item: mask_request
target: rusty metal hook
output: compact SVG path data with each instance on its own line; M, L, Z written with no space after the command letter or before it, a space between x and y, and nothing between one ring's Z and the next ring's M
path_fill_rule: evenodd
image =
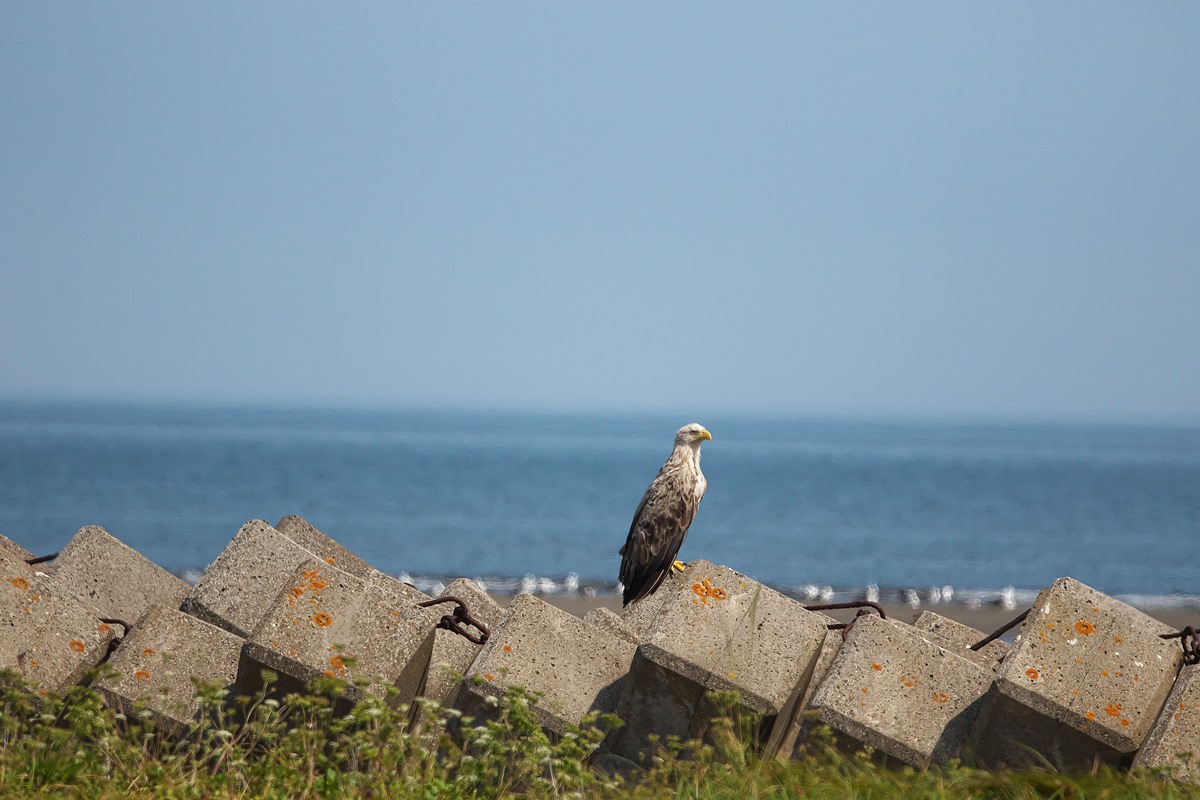
M1160 638L1165 639L1179 638L1183 651L1183 660L1185 664L1190 665L1200 664L1200 632L1192 626L1187 626L1180 631L1168 634L1160 634Z
M827 630L842 630L843 641L847 636L858 618L869 613L868 608L875 610L879 615L881 619L887 619L886 613L882 606L876 602L863 600L838 603L818 604L802 606L808 611L819 611L855 608L859 609L854 620L849 623L831 623L827 625Z
M472 642L481 645L487 642L490 637L490 629L486 624L476 618L471 614L464 601L454 596L445 596L415 604L419 607L428 607L438 604L452 602L457 605L451 614L443 615L437 624L438 628L449 630L462 636ZM478 630L478 634L473 633L463 625L468 625Z

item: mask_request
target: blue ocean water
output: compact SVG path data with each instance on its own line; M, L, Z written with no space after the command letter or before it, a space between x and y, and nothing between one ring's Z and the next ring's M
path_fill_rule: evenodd
M620 548L638 499L670 450L675 427L694 420L650 416L439 412L366 409L280 409L67 402L0 402L0 532L38 554L58 551L83 524L98 524L164 567L193 577L216 557L245 520L299 514L384 571L428 583L460 576L483 577L495 587L525 581L525 588L615 590ZM1200 426L852 421L733 417L701 419L715 435L702 452L709 489L680 557L720 562L798 596L862 593L872 587L888 597L951 597L967 601L1028 594L1066 574L1109 593L1187 604L1200 593Z

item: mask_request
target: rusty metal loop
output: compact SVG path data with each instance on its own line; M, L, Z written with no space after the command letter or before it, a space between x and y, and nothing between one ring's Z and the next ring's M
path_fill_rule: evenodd
M1160 634L1161 639L1180 639L1183 652L1183 660L1186 665L1200 665L1200 632L1192 626L1187 626L1180 631L1168 634Z
M428 607L438 604L452 602L456 604L454 611L450 614L443 615L437 624L437 627L451 631L460 635L472 642L481 645L487 642L490 637L490 630L487 625L473 616L464 602L460 598L453 596L444 596L416 604L419 607ZM478 634L472 633L466 626L470 626L478 630Z
M978 651L1001 636L1009 630L1025 620L1032 609L1031 607L1012 620L999 628L991 634L968 648L973 651Z
M26 565L31 566L51 561L57 558L60 554L58 551L47 555L25 560Z

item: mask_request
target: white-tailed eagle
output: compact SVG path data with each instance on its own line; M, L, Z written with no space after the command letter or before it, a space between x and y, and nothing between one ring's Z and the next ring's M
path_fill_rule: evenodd
M620 580L624 587L622 604L627 605L648 596L657 590L673 566L683 567L675 559L706 490L706 480L700 468L700 445L705 440L712 440L711 434L702 425L691 423L677 430L673 451L646 491L635 512L626 542L619 552L623 556L620 571Z

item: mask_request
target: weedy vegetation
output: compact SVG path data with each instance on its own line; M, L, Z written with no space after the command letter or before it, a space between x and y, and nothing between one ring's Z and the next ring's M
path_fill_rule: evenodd
M784 761L764 756L756 744L756 721L739 715L728 697L720 698L727 710L698 741L655 741L655 756L642 768L600 754L605 733L621 723L613 716L592 716L560 737L547 736L538 722L529 693L513 687L476 719L423 701L411 710L374 697L345 708L342 684L333 679L317 681L306 694L272 697L270 682L258 698L229 698L219 686L199 686L202 714L187 730L165 734L147 708L128 715L113 712L94 689L79 686L60 696L33 694L10 677L0 688L0 798L172 798L584 798L830 798L1200 798L1200 788L1177 782L1164 772L1129 775L1102 767L1087 775L1066 776L1050 772L992 773L957 764L924 770L883 766L870 752L839 752L828 732L819 729L796 760Z

